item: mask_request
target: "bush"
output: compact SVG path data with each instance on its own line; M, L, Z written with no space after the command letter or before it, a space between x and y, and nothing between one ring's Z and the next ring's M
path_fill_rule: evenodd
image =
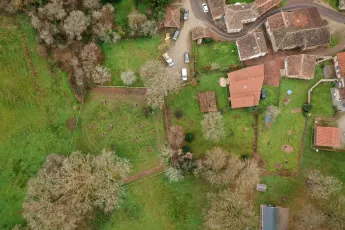
M183 111L179 109L177 109L176 111L175 109L174 115L175 113L175 117L178 119L181 119L183 116Z
M143 110L144 116L147 118L150 116L154 115L154 111L152 107L148 106L149 107L144 107Z
M193 133L187 133L185 136L185 141L189 142L190 144L194 139L195 138Z
M187 153L191 152L191 150L190 146L183 146L182 149L183 153Z
M215 40L212 38L204 38L203 41L204 44L209 44L214 43Z
M247 160L249 157L249 155L247 154L242 154L241 157L242 160Z
M310 113L312 109L312 105L307 103L305 103L302 107L303 112L306 113Z

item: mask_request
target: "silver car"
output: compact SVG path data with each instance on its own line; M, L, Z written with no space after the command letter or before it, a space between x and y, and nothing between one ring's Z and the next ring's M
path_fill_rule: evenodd
M189 53L187 52L185 52L184 55L184 61L185 63L189 63L190 61Z
M186 9L184 11L184 15L183 19L184 17L184 21L187 21L189 16L189 11L190 10Z
M180 31L178 30L176 30L173 36L173 40L176 41L179 35Z

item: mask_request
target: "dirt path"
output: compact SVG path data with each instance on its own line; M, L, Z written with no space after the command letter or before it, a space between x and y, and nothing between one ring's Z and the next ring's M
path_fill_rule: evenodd
M182 0L181 3L177 4L177 6L178 6L185 9L189 9L189 16L188 20L184 22L183 28L181 29L180 34L176 42L172 40L172 46L169 50L168 52L170 56L173 60L175 64L173 67L168 68L168 70L175 72L180 72L182 68L189 68L189 65L184 63L184 53L187 52L192 53L192 46L191 33L190 33L192 29L198 26L203 26L203 23L194 16L191 5L190 0Z
M92 89L93 94L94 93L97 93L105 95L132 95L143 96L146 94L147 90L146 88L139 88L132 87L134 88L128 87L96 87Z
M341 135L341 146L344 147L345 145L345 135L344 137L345 131L345 115L343 115L340 119L339 118L337 122L339 129L340 127Z
M152 175L156 174L163 171L164 170L164 166L162 165L158 165L152 168L128 177L124 180L124 184L129 184L149 176Z

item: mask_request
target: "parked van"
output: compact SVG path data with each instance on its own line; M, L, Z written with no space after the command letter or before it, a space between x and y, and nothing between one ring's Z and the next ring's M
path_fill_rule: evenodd
M187 79L187 70L188 69L184 68L182 70L182 80L186 81Z
M173 66L174 64L173 60L169 57L168 53L164 53L163 56L163 57L168 64L169 67Z

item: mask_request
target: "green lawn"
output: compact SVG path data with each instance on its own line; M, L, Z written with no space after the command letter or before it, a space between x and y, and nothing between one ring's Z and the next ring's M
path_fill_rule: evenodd
M128 26L128 14L135 10L135 4L136 0L117 0L113 5L115 9L115 19L116 25L118 25L122 27L123 28L127 28ZM148 6L146 1L139 1L138 0L139 4L138 8L139 12L144 13L146 12Z
M68 153L72 132L66 128L65 121L74 117L75 113L72 109L74 102L73 96L68 86L65 74L55 67L51 67L47 60L39 57L36 52L35 37L35 32L30 26L26 17L22 16L14 16L8 17L0 14L0 115L1 119L0 126L0 208L0 229L11 229L16 224L25 222L21 216L21 205L25 196L27 180L37 173L48 153ZM25 57L25 42L21 36L26 37L30 56ZM36 78L32 73L29 63L30 57L34 68L37 73Z
M164 124L164 117L162 111L156 111L155 115L148 118L144 117L143 108L146 104L145 98L129 95L122 95L106 96L99 94L91 93L84 104L82 110L80 118L80 136L77 142L77 148L85 152L98 153L103 149L110 149L113 144L116 152L119 156L129 159L134 166L133 173L151 168L159 163L158 158L159 148L165 143L166 139ZM107 104L101 104L104 100ZM118 109L113 108L118 107Z
M136 229L150 230L155 229L203 229L203 223L202 210L207 206L207 193L212 192L212 188L202 180L189 176L183 181L174 183L170 183L162 176L157 176L129 186L127 189L128 193L125 198L123 203L118 211L109 216L99 215L94 223L94 229L115 229L119 230Z
M274 166L277 164L283 165L283 169L294 172L297 166L298 160L298 153L301 143L305 119L301 112L293 112L294 109L301 108L307 99L307 90L311 87L322 77L322 72L320 67L317 67L315 79L310 81L282 78L280 89L279 109L282 111L274 123L267 126L264 121L265 117L263 113L260 117L259 142L259 151L266 164L267 171L280 171ZM315 90L312 96L312 103L314 106L312 113L327 115L332 115L333 113L330 94L329 91L330 85L320 85ZM291 98L291 103L287 105L283 105L283 100L288 96L286 92L290 89L293 91ZM283 145L291 145L295 150L291 153L286 153L281 150ZM288 134L288 130L292 131L291 135ZM284 162L288 159L288 163Z
M158 36L154 38L141 38L133 40L122 40L115 44L103 44L102 46L104 53L105 57L105 61L104 65L110 69L112 74L112 85L123 85L121 78L121 73L130 69L135 72L136 72L138 80L132 86L142 86L143 82L139 79L138 72L140 68L146 61L159 58L160 54L158 47L162 41L161 37Z
M227 42L213 42L215 43L198 45L194 44L194 53L196 61L196 66L197 70L203 72L207 67L213 63L218 63L221 69L227 69L229 66L238 65L240 64L238 54L237 48L235 43Z
M323 0L329 3L333 8L338 10L339 2L339 0Z
M214 74L203 75L199 78L200 82L196 87L190 86L186 87L180 92L168 96L167 102L172 112L172 123L176 125L181 125L184 129L186 133L189 132L195 134L195 140L190 145L192 152L198 155L203 153L215 146L219 146L229 151L239 154L251 154L253 145L254 135L252 126L254 122L253 114L248 113L246 109L242 109L230 110L227 92L227 88L221 88L217 80L224 75L218 73ZM226 136L220 143L204 140L201 129L201 122L204 114L200 112L198 96L198 93L204 91L209 91L212 90L216 92L218 110L224 113ZM173 114L176 109L181 109L184 114L183 118L178 121Z

